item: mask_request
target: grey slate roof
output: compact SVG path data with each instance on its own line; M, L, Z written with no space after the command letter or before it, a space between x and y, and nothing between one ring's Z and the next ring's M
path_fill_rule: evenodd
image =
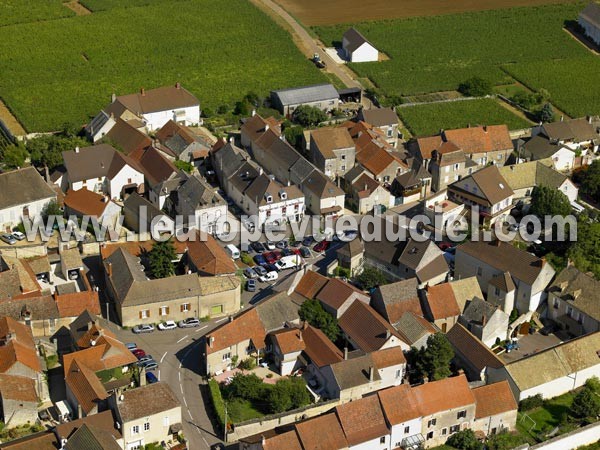
M363 43L368 43L373 46L359 31L352 27L346 31L343 36L348 42L346 49L351 52L352 52L359 48Z
M425 336L433 334L436 332L435 328L423 318L416 315L411 311L407 311L402 316L399 321L393 324L395 329L406 339L408 344L412 345Z
M372 109L363 109L361 114L365 122L376 127L391 125L398 125L398 117L396 113L390 108L374 108Z
M598 140L600 137L592 125L588 122L586 118L580 118L555 122L543 124L543 127L549 138L559 140L573 140L576 142L591 140Z
M52 296L42 296L16 300L14 299L0 301L0 316L8 316L18 321L23 320L23 315L26 311L30 313L31 320L55 319L60 317L57 305Z
M474 298L467 306L464 311L462 315L464 318L470 322L481 322L484 317L486 322L487 322L497 310L498 308L494 305L484 300L478 298Z
M600 29L600 4L593 1L589 4L588 4L580 14L586 21Z
M537 160L545 159L550 157L560 149L559 146L550 142L549 139L544 136L539 135L532 138L523 145L522 156L523 157L528 159Z
M588 275L581 272L573 266L569 266L560 272L552 284L549 288L549 292L553 292L558 297L572 305L597 320L600 320L600 281Z
M156 383L147 385L139 388L126 390L123 394L124 398L122 402L117 403L117 408L120 416L124 423L130 422L137 419L147 417L165 412L181 406L175 395L167 384L162 382Z
M278 90L272 91L272 95L277 97L282 105L295 105L335 99L339 98L339 94L333 85L326 83L324 84L320 84L308 86Z
M182 214L186 213L190 214L204 207L208 207L225 204L225 200L202 178L198 175L192 175L180 186L177 194L178 200L178 211Z
M79 427L69 438L63 450L79 450L83 449L90 450L121 450L120 446L111 434L107 431L84 423L81 427Z
M141 208L144 207L146 208L146 221L148 224L151 223L154 218L158 216L165 216L165 214L152 203L135 192L130 194L124 202L123 205L124 210L131 211L135 216L139 218Z
M499 289L503 292L507 293L512 291L516 289L516 287L509 272L507 271L500 275L492 278L489 282L489 284Z
M378 381L381 379L378 372L375 368L370 354L364 354L364 355L352 358L335 363L330 366L332 370L339 387L343 390L369 383L369 368L373 367L373 380Z
M20 205L25 205L39 200L56 198L56 193L44 180L34 167L29 167L0 174L0 210Z
M282 328L286 322L299 321L299 312L300 304L288 297L286 292L281 292L260 302L256 307L257 312L260 320L267 333L271 331L277 330Z

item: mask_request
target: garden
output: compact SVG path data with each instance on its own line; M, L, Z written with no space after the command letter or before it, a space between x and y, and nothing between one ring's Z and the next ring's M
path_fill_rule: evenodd
M285 31L249 2L242 0L180 0L175 9L172 2L156 0L137 3L147 6L109 9L87 15L0 28L0 39L3 43L0 53L4 68L0 73L0 89L2 99L28 131L58 130L64 123L84 124L109 102L112 92L120 95L179 82L199 98L202 108L215 109L223 104L234 104L250 91L266 96L273 89L325 82L326 78L301 54ZM108 8L117 3L113 1L89 0L86 4L92 9ZM165 8L173 13L164 15Z
M397 108L397 112L404 124L414 136L424 136L436 134L442 129L449 129L466 127L470 125L489 125L506 124L509 129L519 129L531 126L528 121L514 114L501 106L495 99L480 99L418 105Z

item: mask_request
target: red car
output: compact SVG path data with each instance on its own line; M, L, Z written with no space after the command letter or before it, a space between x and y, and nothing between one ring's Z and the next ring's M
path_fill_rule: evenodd
M301 253L299 248L292 248L290 249L292 253L296 255L301 256Z
M322 252L326 251L329 247L330 246L330 242L326 240L323 240L315 245L313 248L314 251L318 252Z
M145 356L146 356L146 354L144 350L140 349L136 349L131 352L139 359Z
M440 242L437 244L439 248L443 251L445 251L454 246L452 243L448 242Z
M276 259L276 260L280 260L283 256L282 252L278 250L276 250L272 252L274 255Z
M269 264L274 264L277 260L277 258L274 252L267 252L263 254L263 256Z

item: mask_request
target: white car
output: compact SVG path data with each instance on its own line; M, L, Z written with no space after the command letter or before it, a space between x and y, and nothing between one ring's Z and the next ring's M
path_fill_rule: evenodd
M12 233L12 234L14 238L20 241L24 240L26 237L26 235L18 231L16 231Z
M276 247L274 243L269 241L266 241L263 245L270 251L275 250Z
M259 276L259 279L261 282L265 282L274 281L278 279L278 274L276 271L272 271L267 273L264 275Z
M174 321L170 320L159 324L158 327L159 330L169 330L177 328L177 324Z

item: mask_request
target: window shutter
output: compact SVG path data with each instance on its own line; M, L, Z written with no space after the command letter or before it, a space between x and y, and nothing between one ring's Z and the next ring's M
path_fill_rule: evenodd
M147 317L149 318L151 315L151 311L149 310L147 310Z
M184 304L181 304L180 307L180 312L184 312Z
M158 315L161 316L162 314L162 309L160 306L158 309Z
M139 318L142 319L142 312L140 309L139 314Z
M167 306L166 309L166 315L169 315L170 311L170 307Z

